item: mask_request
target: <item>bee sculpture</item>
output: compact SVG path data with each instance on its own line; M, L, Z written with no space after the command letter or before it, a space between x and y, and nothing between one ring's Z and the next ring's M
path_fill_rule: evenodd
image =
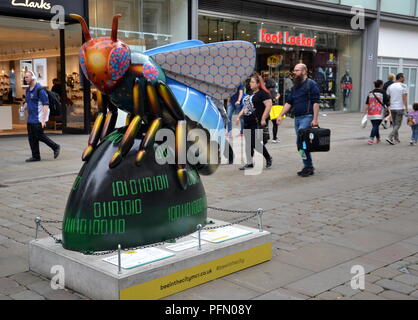
M254 70L255 62L255 48L251 43L240 41L231 41L208 44L195 40L180 42L142 52L131 49L128 45L117 39L119 14L114 17L112 26L111 37L92 38L85 20L80 16L74 14L69 15L80 22L85 40L79 52L80 66L85 76L98 90L97 98L99 113L96 119L86 147L82 156L83 161L88 161L99 143L114 130L119 108L129 114L129 124L118 149L109 162L110 169L118 166L133 146L133 141L141 126L147 126L146 134L139 147L135 161L139 167L153 143L157 132L161 128L171 128L176 132L175 146L176 160L180 151L184 149L184 133L193 128L202 128L212 133L212 139L218 142L221 149L225 146L225 123L215 101L221 101L232 95L236 89ZM186 164L176 163L178 181L183 189L187 188ZM207 163L195 166L200 174L211 174L216 170L218 163ZM205 148L208 155L209 145Z
M125 249L165 241L193 233L198 225L207 225L207 197L199 174L212 174L219 165L219 155L227 144L225 137L225 123L217 102L232 95L238 86L253 70L255 62L255 47L248 42L236 41L208 44L195 40L180 42L149 50L141 53L117 39L118 21L121 15L114 16L111 37L92 39L86 23L81 16L70 15L81 23L85 41L79 52L80 67L85 76L97 89L97 99L99 111L82 157L85 162L80 171L69 194L62 226L62 244L65 249L84 252L112 250L120 246ZM167 147L170 161L161 163L157 160L166 158L160 148L167 142L159 139L163 128L172 135ZM129 113L126 126L115 129L119 109ZM197 141L188 141L193 129L201 129L207 135ZM195 154L196 163L183 155Z

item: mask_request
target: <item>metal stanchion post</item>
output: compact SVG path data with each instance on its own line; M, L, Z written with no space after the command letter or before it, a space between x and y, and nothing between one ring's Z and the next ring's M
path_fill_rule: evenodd
M198 250L201 251L201 232L203 227L200 223L198 226L197 224L198 238Z
M122 245L118 244L118 274L121 274L122 273L121 268L121 246Z
M35 219L36 229L35 240L37 240L38 235L39 225L41 221L41 218L40 217L36 217Z
M257 213L259 221L259 231L262 232L263 232L263 229L262 216L264 212L265 211L261 208L260 207L257 211Z

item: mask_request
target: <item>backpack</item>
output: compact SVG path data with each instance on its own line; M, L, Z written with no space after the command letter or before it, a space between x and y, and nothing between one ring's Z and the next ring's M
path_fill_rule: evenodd
M54 116L58 116L61 115L61 111L62 107L61 100L60 96L55 92L47 90L47 89L44 88L40 90L45 90L48 96L49 103L50 115Z

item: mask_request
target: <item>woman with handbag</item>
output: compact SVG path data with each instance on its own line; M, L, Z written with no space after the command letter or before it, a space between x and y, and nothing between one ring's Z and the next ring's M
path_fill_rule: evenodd
M244 123L246 146L247 144L246 151L247 164L240 168L240 170L246 170L254 167L253 159L254 153L254 149L260 150L262 145L263 155L266 160L266 168L270 168L272 164L272 158L267 149L266 144L269 138L267 122L272 105L272 100L269 92L266 88L262 77L254 74L250 79L250 86L252 91L252 95L248 95L244 100L244 106L237 118L237 125L239 122L241 117L244 117Z
M381 142L379 128L384 118L387 117L389 110L387 106L389 99L386 93L383 89L384 84L382 80L376 80L374 83L375 89L371 91L368 95L366 102L365 109L365 113L372 124L372 128L370 136L368 143L370 145L376 144Z

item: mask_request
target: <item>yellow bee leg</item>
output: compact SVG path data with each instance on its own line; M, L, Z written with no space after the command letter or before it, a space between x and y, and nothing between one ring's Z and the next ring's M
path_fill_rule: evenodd
M99 114L97 116L91 132L88 141L88 145L84 150L83 154L82 155L82 160L87 162L90 158L92 154L100 139L104 123L104 119L106 111L106 110L103 103L103 97L100 91L98 91L97 94L97 101L99 110Z
M102 140L115 129L115 127L117 119L118 114L117 107L113 106L110 102L109 106L110 112L107 113L106 118L102 131L101 135L100 140Z
M122 161L123 157L127 154L134 144L134 140L137 134L141 124L141 115L143 114L144 98L143 92L139 79L135 79L133 90L134 117L132 119L125 133L120 145L119 150L115 153L110 161L109 165L110 169L115 167Z
M159 81L157 85L157 90L159 95L164 102L165 105L167 109L171 115L175 120L185 120L185 116L183 111L177 101L175 97L168 86L163 82Z
M134 117L125 133L118 151L114 154L111 160L110 159L109 167L112 168L116 167L122 160L124 156L128 153L132 146L134 142L134 140L137 134L140 127L141 117L138 115Z
M146 134L142 141L137 154L136 159L136 165L140 165L146 153L146 149L150 147L154 142L157 131L160 129L162 122L162 118L158 118L153 121L151 125L148 129Z
M187 134L186 127L187 124L185 120L180 120L182 121L178 121L176 128L176 141L175 152L176 160L177 174L180 185L184 191L187 187L188 178L186 168L186 138Z

